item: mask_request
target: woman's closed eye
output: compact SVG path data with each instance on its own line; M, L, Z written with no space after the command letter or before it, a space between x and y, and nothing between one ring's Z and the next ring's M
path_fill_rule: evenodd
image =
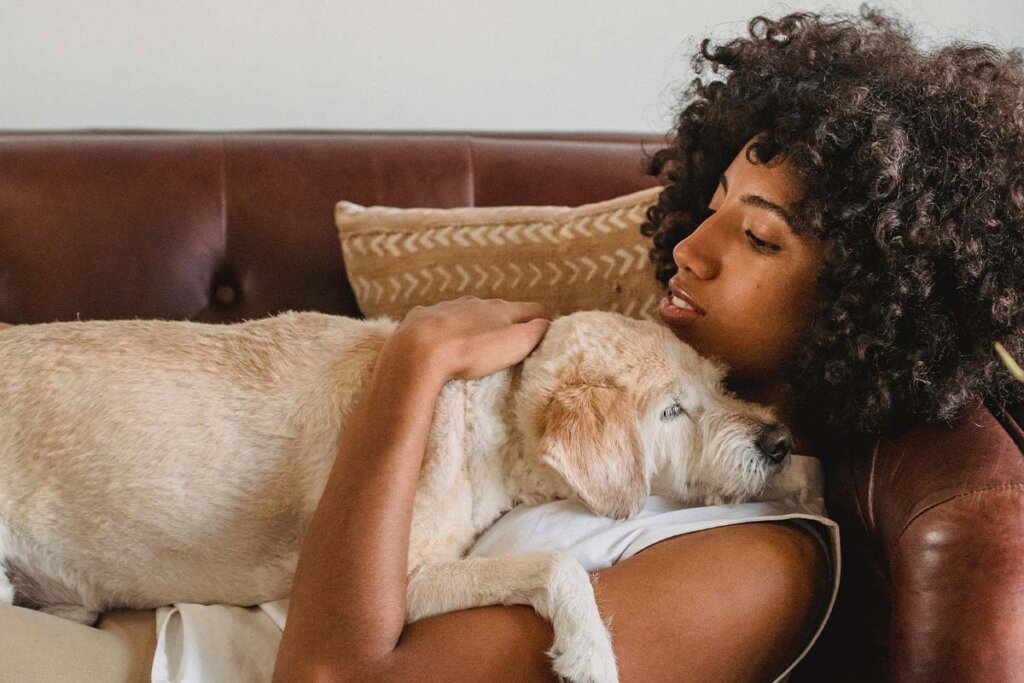
M748 229L745 233L754 250L763 253L774 253L780 251L781 247L773 243L768 242L757 237L753 232ZM717 211L707 206L705 219L713 214Z
M749 230L744 232L755 249L756 250L769 253L779 252L781 248L777 245L760 239Z

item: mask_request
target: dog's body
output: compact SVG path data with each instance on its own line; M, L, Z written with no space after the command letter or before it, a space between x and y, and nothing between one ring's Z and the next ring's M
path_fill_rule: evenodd
M0 572L0 598L88 623L113 607L148 608L178 602L257 604L288 594L299 549L336 455L339 435L395 322L289 312L270 318L223 326L148 320L48 324L20 327L0 333L0 561L13 583ZM780 450L765 454L764 430L774 426L770 410L738 401L721 390L722 368L704 360L660 326L593 311L554 320L543 342L524 363L480 380L447 382L438 398L414 505L409 554L408 621L456 609L513 601L530 604L553 623L555 670L573 680L614 680L614 656L585 571L567 555L546 553L482 560L460 559L478 534L516 503L577 497L597 513L623 518L638 511L650 491L693 500L741 498L758 493L778 464Z

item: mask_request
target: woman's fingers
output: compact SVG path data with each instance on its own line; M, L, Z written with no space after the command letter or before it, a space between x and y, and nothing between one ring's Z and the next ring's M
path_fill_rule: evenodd
M550 322L545 307L537 302L484 299L469 295L424 307L414 307L395 330L409 340L411 348L417 349L426 362L440 365L448 378L475 379L498 371L522 361L542 339Z
M520 302L507 302L511 308L511 318L514 323L522 323L540 318L550 318L544 306L537 302Z
M551 322L544 318L535 318L524 322L498 328L476 336L469 344L471 348L463 354L463 364L453 377L457 379L477 379L519 363L540 343Z
M508 349L508 361L504 367L520 362L539 344L551 323L547 318L537 317L525 322L515 324L502 332L507 335L506 345Z

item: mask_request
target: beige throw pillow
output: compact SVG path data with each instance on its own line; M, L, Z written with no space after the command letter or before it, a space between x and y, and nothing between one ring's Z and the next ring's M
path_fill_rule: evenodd
M650 240L639 232L647 208L658 199L659 186L609 200L575 207L547 206L468 207L451 209L366 207L343 200L334 209L347 273L361 311L367 317L385 315L400 320L414 305L425 305L470 294L484 298L542 302L552 316L593 309L619 312L631 317L657 320L657 305L662 293L647 254Z

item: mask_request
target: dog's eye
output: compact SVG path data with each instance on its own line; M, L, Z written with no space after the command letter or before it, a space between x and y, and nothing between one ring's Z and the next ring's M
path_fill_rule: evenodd
M662 421L667 421L673 419L686 412L680 404L679 402L675 402L663 411L660 417Z

